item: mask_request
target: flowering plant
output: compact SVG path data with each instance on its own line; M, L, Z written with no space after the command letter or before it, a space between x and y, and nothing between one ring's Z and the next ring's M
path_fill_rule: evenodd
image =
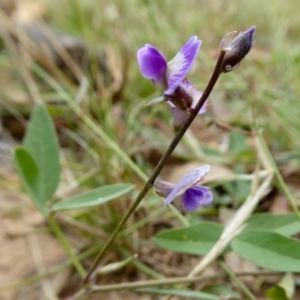
M213 200L213 196L211 191L208 187L196 185L201 182L210 170L210 166L206 165L193 171L182 178L180 182L176 185L168 182L156 180L165 164L168 159L197 115L203 113L207 110L207 100L217 81L220 75L236 68L240 62L250 50L253 44L253 35L255 31L255 27L253 27L242 33L233 41L229 47L225 47L221 46L220 52L214 70L208 83L203 93L194 86L186 77L194 62L198 53L201 43L197 36L193 36L180 50L176 56L168 63L161 52L154 47L148 44L138 50L137 55L138 62L142 75L153 82L163 95L151 101L149 104L153 104L161 101L166 101L172 112L174 120L173 125L178 131L169 146L131 206L97 256L85 279L85 283L89 282L106 250L113 242L123 226L143 199L152 186L155 192L165 198L164 205L169 205L179 200L186 211L193 211L202 206L209 205ZM224 250L228 243L220 238L221 250ZM215 247L212 251L214 260L222 251L214 251ZM197 265L190 274L193 275L198 272L200 267ZM184 232L189 232L190 227L186 227ZM236 223L239 224L240 220Z

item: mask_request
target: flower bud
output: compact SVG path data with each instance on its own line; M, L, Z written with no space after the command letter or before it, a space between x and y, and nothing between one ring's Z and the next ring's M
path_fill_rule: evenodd
M227 51L224 57L222 66L221 71L225 73L229 72L237 68L239 65L242 59L248 54L252 47L254 43L253 42L253 38L256 28L257 27L253 26L251 28L245 31L240 33L232 42L229 46L225 48Z

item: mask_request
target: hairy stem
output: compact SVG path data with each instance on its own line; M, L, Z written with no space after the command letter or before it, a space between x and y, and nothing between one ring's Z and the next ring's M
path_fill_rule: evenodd
M161 171L166 162L171 155L178 144L193 121L197 115L203 105L209 96L215 85L221 73L220 72L226 50L225 49L221 49L214 71L208 84L199 101L187 120L186 121L175 136L172 141L165 153L162 157L151 175L141 191L133 203L108 240L98 254L93 263L87 275L84 280L85 285L87 283L97 267L105 252L113 242L125 223L133 213L137 207L149 190L154 183L155 180Z

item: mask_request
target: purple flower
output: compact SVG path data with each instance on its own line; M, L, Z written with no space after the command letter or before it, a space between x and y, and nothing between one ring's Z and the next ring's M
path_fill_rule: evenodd
M169 107L172 113L173 117L173 127L175 132L177 132L184 123L188 117L189 115L187 111L184 111L180 109L171 102L167 101ZM184 79L181 84L188 92L189 94L192 98L192 103L190 108L195 108L202 95L202 92L186 79ZM208 101L206 101L198 113L199 114L204 114L207 110L209 106L209 105Z
M181 49L173 59L168 63L163 55L154 47L148 44L147 44L142 48L138 50L137 57L141 72L143 76L153 81L153 83L163 90L165 95L172 95L180 83L186 76L192 66L194 62L202 42L196 38L198 36L193 36Z
M154 191L159 195L165 198L164 205L169 205L176 199L180 199L182 203L184 210L189 212L193 211L197 209L201 206L205 206L210 204L213 200L213 196L211 191L208 187L202 186L197 186L197 183L203 181L206 174L210 171L210 165L206 165L196 169L187 175L176 185L163 181L159 181L154 184Z
M254 44L253 39L256 28L257 27L253 26L252 27L245 31L240 33L232 42L228 47L225 47L227 51L224 57L222 68L222 72L226 73L231 71L237 68L239 65L241 61L249 52ZM230 34L226 34L222 41L220 46L223 46L225 44L227 36L232 33L228 33Z
M186 76L193 64L195 60L202 42L196 38L198 36L192 36L171 61L167 63L165 57L154 47L148 44L138 50L137 58L140 69L143 76L149 79L164 93L163 96L157 98L151 101L149 104L153 104L165 100L168 104L173 114L175 129L177 129L181 126L188 116L189 110L195 107L201 96L202 92L194 86L191 82L187 80ZM207 103L205 103L199 114L206 112L207 107Z

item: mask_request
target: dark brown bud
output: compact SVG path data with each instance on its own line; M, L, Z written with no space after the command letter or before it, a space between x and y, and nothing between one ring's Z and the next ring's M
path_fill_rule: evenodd
M254 42L253 41L253 37L256 29L255 25L249 29L245 31L240 33L232 42L228 47L226 47L227 51L224 57L222 68L222 72L226 73L231 71L237 68L239 65L242 59L248 54L252 47Z

